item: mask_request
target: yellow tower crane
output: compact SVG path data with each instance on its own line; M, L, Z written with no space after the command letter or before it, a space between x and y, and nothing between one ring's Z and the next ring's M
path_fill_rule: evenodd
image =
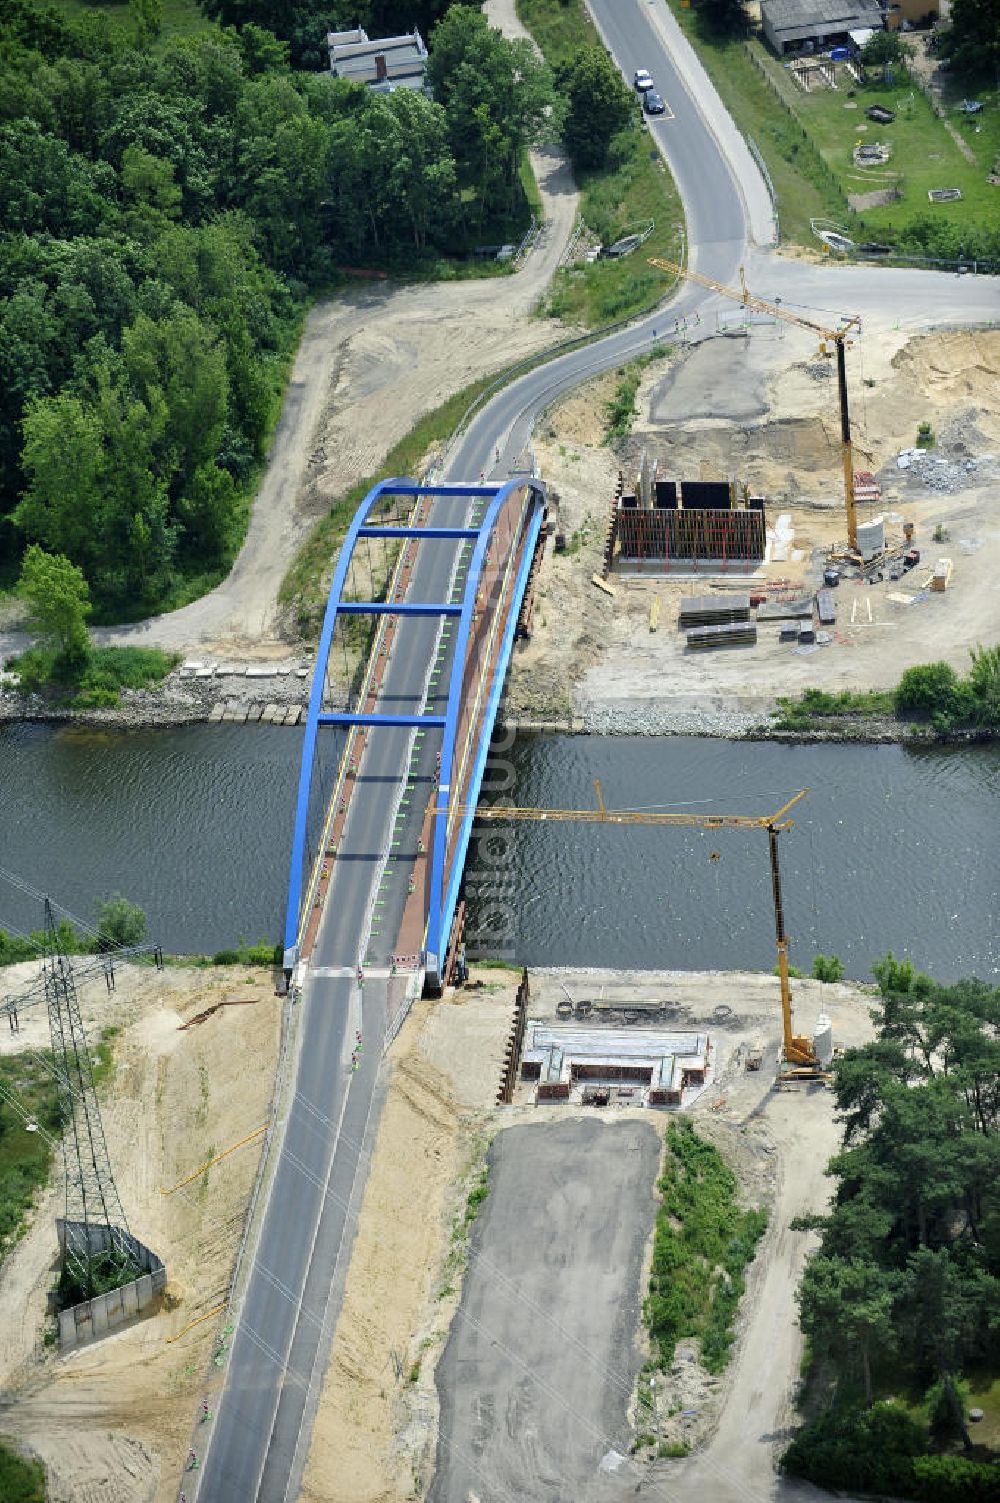
M573 822L668 827L692 827L707 830L735 829L746 830L766 829L768 837L783 1029L784 1080L826 1078L826 1072L808 1037L794 1034L792 1028L792 1004L788 956L789 941L785 928L778 857L777 835L795 823L785 815L807 794L807 789L800 790L772 815L699 814L676 811L609 809L604 802L600 781L595 779L597 807L593 809L564 809L510 806L502 804L490 806L452 805L435 813L461 816L473 813L478 821L515 822Z
M783 321L795 324L817 333L821 337L820 352L827 355L826 341L834 347L837 366L844 492L849 550L857 552L857 520L854 490L854 465L846 372L845 343L850 330L860 327L860 317L856 315L845 320L839 329L831 330L799 314L791 312L779 303L769 301L752 294L746 285L743 269L740 269L741 289L734 289L680 264L661 258L649 258L649 265L696 282L750 308L765 312Z

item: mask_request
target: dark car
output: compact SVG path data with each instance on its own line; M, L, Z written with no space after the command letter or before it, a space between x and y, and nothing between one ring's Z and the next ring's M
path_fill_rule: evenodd
M879 124L890 124L895 120L895 116L894 112L880 105L874 105L867 108L865 111L867 118Z
M665 102L658 92L653 89L649 89L644 95L643 100L643 106L644 110L647 115L655 115L664 114L666 109Z

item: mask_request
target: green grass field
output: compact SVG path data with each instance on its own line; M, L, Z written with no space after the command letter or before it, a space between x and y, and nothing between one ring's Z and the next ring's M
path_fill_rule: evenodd
M975 162L968 162L922 92L910 79L892 86L871 80L849 97L847 86L805 93L760 41L722 41L703 34L694 11L679 0L669 0L675 17L696 48L718 92L744 134L755 141L765 159L778 199L782 240L816 247L809 220L822 217L834 220L856 239L888 237L918 215L926 215L962 229L995 222L1000 213L1000 187L987 183L987 174L1000 155L1000 104L983 95L984 110L979 117L964 117L954 107L964 97L960 82L951 83L945 97L947 117L974 153ZM852 159L857 141L889 143L893 150L886 166L859 170ZM853 214L847 196L888 188L898 184L903 196L894 203ZM872 103L883 103L898 114L894 124L882 128L866 120L864 110ZM929 188L958 187L962 200L934 205L926 198Z
M929 214L968 229L1000 216L1000 187L987 182L987 175L1000 152L1000 107L993 98L978 117L966 117L949 108L949 119L976 158L969 161L917 85L909 80L899 88L877 82L857 88L854 100L844 96L846 91L818 90L806 96L790 79L785 90L794 89L793 110L840 183L845 196L896 186L903 196L895 203L862 210L858 216L870 238L897 228L918 214ZM858 142L885 144L892 150L888 163L874 168L858 168L853 159L853 149ZM873 103L883 104L897 115L894 123L882 126L866 120L864 110ZM959 188L962 200L936 205L927 198L929 189ZM779 65L768 59L772 74Z

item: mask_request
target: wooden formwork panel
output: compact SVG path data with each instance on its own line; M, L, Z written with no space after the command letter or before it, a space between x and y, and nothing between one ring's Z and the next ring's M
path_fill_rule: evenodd
M697 510L657 509L621 509L618 514L618 555L624 560L723 560L761 560L766 546L765 514L761 511Z

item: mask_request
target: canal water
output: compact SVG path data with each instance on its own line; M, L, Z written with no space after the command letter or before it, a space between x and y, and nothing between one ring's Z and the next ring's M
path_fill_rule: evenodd
M556 808L593 807L596 776L609 807L767 815L803 786L809 789L779 847L793 962L808 970L817 951L839 954L850 976L867 976L872 960L891 949L943 979L972 974L1000 981L1000 746L926 749L828 745L804 747L685 738L524 736L492 757L487 782L507 802ZM88 919L96 897L118 890L147 909L152 932L169 951L201 952L281 934L301 731L283 728L216 725L130 733L82 732L25 724L0 728L0 863ZM470 943L478 949L527 963L693 968L770 967L775 959L767 844L764 832L548 823L487 827L473 844L468 879ZM0 927L36 927L38 907L0 880Z

